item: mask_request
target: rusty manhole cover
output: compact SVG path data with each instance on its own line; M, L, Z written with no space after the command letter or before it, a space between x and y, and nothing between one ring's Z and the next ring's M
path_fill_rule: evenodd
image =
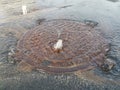
M15 57L17 60L21 60L25 62L33 67L37 69L41 69L45 71L57 73L61 73L77 71L79 70L82 71L86 70L91 69L94 67L99 66L103 64L106 57L105 55L109 48L107 43L106 41L99 33L89 26L84 24L84 23L79 22L70 20L50 20L52 21L48 21L44 22L40 25L34 29L27 32L19 41L17 46L17 50L18 50L15 55Z

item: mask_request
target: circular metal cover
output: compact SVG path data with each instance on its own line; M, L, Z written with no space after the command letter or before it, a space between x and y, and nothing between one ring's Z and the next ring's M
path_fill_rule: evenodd
M19 41L17 45L17 48L18 52L16 52L16 56L15 56L17 60L22 60L38 69L41 69L49 72L58 73L72 72L75 71L80 70L82 71L87 70L99 65L103 64L108 47L108 45L106 41L99 33L89 26L83 23L77 21L67 20L53 20L44 22L43 23L32 30L29 31L25 33L21 39ZM60 52L55 52L54 48L53 47L55 44L60 38L63 42L62 44L63 44L62 50L58 51Z

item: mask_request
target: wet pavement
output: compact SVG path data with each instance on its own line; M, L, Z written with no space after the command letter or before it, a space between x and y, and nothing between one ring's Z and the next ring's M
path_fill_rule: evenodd
M0 89L3 90L119 90L120 86L120 20L120 11L119 13L120 7L120 1L118 0L64 0L31 0L12 0L11 2L7 0L1 0L0 3L0 57ZM115 67L109 72L106 73L102 71L98 68L94 70L86 72L80 73L82 72L78 72L67 74L63 74L57 75L51 74L35 71L27 73L17 71L16 66L16 64L13 64L11 59L8 57L8 53L9 53L11 48L15 48L17 42L22 35L27 31L39 25L42 21L46 20L51 20L53 19L68 19L75 20L83 22L88 21L97 22L96 26L94 28L99 31L100 31L109 42L111 46L111 49L108 54L108 57L112 59L117 63ZM21 7L22 5L26 5L27 6L28 14L26 15L22 15L22 11Z

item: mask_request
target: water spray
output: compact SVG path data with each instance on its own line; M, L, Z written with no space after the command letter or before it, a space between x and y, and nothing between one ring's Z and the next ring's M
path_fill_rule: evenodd
M22 9L23 15L26 15L27 13L27 6L26 5L22 5Z

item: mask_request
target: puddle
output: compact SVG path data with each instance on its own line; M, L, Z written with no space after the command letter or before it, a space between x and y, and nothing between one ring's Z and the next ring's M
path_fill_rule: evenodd
M41 21L55 19L69 19L76 20L84 22L92 22L96 25L95 28L97 30L103 33L103 34L111 44L111 49L107 56L111 57L114 61L118 62L117 63L115 67L110 73L106 73L102 72L97 69L95 72L98 76L103 77L109 80L112 79L113 81L118 80L116 81L120 81L120 11L119 13L120 8L120 4L119 0L75 0L21 0L12 0L11 2L7 0L1 0L0 3L0 20L1 18L0 24L0 28L7 24L13 23L13 26L17 25L20 27L21 25L21 29L26 30L31 29L40 24L41 24ZM26 5L28 10L28 14L26 15L22 15L21 5ZM0 46L0 50L4 50L3 49L2 47L5 45L3 39L4 41L3 37L0 36L1 40L0 43L2 43ZM114 90L119 90L119 88L114 88L114 85L113 87L109 89ZM1 28L0 35L2 35L1 32L2 31L3 32ZM5 58L0 56L2 60ZM15 29L21 30L16 27ZM4 33L6 32L7 34L7 28ZM1 72L0 75L1 78L1 74L4 72ZM49 81L49 85L51 85ZM22 31L23 30L19 31L22 32ZM111 3L114 2L116 3ZM5 27L8 28L10 27Z

